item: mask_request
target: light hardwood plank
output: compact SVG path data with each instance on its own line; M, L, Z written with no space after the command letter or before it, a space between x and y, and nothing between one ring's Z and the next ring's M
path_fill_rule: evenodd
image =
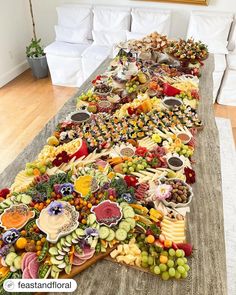
M0 172L11 163L22 150L26 147L45 125L58 111L69 98L75 93L77 89L68 87L52 86L50 78L36 80L32 75L30 70L28 70L11 82L0 89L0 124L1 128L0 137L0 154L1 158L0 165Z

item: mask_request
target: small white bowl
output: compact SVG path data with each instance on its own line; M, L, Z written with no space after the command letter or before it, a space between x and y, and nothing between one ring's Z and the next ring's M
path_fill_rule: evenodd
M169 96L165 96L163 100L162 101L163 105L168 108L172 108L176 106L180 106L184 103L181 102L183 101L175 97ZM176 102L176 104L170 105L171 104L167 104L168 99L169 100L171 100Z
M177 208L186 207L191 203L193 196L193 194L192 187L187 184L187 183L182 180L175 178L170 178L167 180L177 180L181 182L186 186L188 187L190 194L189 198L187 203L179 203L169 202L165 200L162 200L163 204L168 207ZM162 183L161 180L160 183Z
M167 163L169 167L169 168L175 171L181 170L183 167L184 163L182 159L178 156L171 156L167 159ZM172 159L175 158L182 163L180 166L176 166L170 163L171 158Z

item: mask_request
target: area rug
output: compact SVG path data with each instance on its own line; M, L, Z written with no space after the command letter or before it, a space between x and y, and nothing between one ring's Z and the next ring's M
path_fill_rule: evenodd
M227 279L228 289L228 295L235 295L236 293L236 229L236 200L235 196L236 192L236 153L231 124L229 119L220 118L216 118L216 122L219 133L220 145L221 168L222 178L223 203L224 209L224 223L226 246Z

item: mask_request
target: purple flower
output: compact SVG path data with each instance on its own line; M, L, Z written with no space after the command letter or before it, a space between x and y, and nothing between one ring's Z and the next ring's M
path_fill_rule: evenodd
M0 250L0 257L6 257L7 255L10 251L11 245L7 245L3 246Z
M133 203L134 201L134 200L133 196L129 193L123 193L121 196L121 198L125 199L123 200L129 203Z
M65 184L61 184L59 188L59 192L60 192L62 196L67 196L72 194L74 189L74 188L73 184L69 183L63 183Z
M97 229L89 227L90 228L86 228L85 231L86 238L93 237L98 237L98 233Z
M6 232L4 233L3 234L2 238L5 244L11 244L17 241L17 240L20 236L20 234L18 230L14 229L11 229Z
M49 205L48 209L48 213L51 215L59 215L63 214L63 204L59 202L55 201L54 201Z

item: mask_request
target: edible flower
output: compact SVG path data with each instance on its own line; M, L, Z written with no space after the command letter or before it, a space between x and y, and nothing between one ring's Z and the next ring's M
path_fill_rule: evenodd
M3 234L2 238L5 244L11 244L17 241L17 240L20 236L20 234L18 230L16 229L11 229L9 230L4 233Z
M134 203L135 201L133 196L129 193L123 193L121 196L122 199L128 203Z
M86 236L85 239L88 239L90 237L98 237L99 234L98 233L97 229L89 227L90 228L86 228L84 232Z
M156 198L159 200L163 200L169 198L171 194L172 188L172 186L170 185L164 184L160 184L162 185L158 185L156 191Z
M135 153L136 155L141 157L145 157L145 155L146 155L148 151L147 148L139 146L138 148L137 146Z
M62 196L66 196L71 195L74 189L74 188L73 184L69 183L63 183L65 184L61 184L59 189L59 193L60 192Z
M59 202L55 201L54 201L49 205L48 209L48 213L51 215L61 215L63 212L63 204Z
M4 245L0 250L0 257L6 257L7 255L10 251L11 246L9 243L8 245Z
M4 188L0 190L0 197L2 198L6 198L7 196L10 192L11 191L7 188Z
M52 163L53 165L58 167L62 164L64 163L68 163L70 159L70 157L67 153L66 151L61 151L63 152L59 153L53 161Z
M195 171L188 167L185 167L184 169L184 173L186 177L186 181L188 184L192 184L195 183L196 179L195 175L196 177Z

